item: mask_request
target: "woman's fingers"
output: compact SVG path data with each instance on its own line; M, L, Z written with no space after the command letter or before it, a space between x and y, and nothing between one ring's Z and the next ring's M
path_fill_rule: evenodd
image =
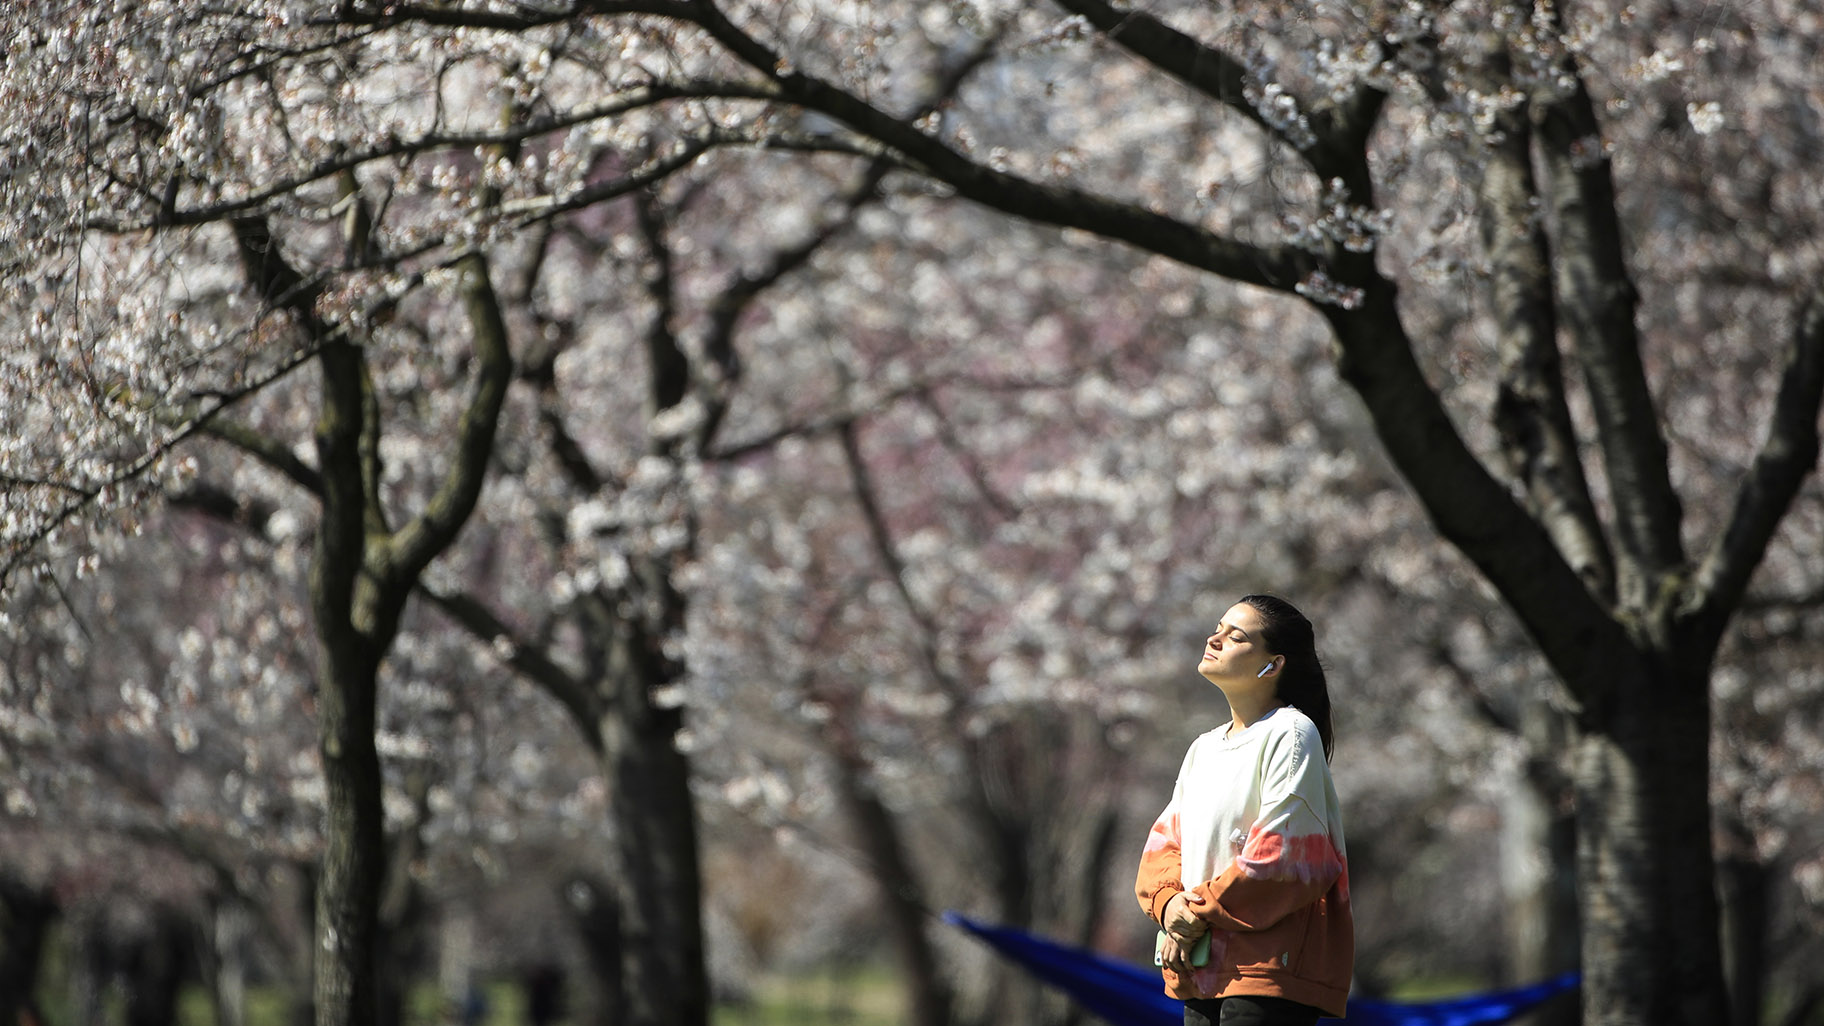
M1176 973L1182 974L1185 970L1183 962L1184 950L1175 937L1168 933L1162 948L1162 962Z

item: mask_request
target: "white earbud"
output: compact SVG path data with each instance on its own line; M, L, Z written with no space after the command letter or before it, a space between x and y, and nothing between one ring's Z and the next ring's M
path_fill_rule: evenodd
M1257 675L1257 679L1265 676L1274 669L1274 665L1271 661L1263 667L1263 668Z

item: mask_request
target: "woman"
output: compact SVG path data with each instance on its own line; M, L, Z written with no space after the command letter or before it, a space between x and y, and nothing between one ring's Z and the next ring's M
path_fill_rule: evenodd
M1229 609L1205 646L1198 671L1223 691L1231 710L1231 721L1193 741L1181 767L1171 800L1149 834L1135 886L1140 905L1162 928L1158 953L1167 992L1184 999L1186 1026L1309 1026L1322 1016L1343 1016L1353 967L1353 938L1343 829L1328 762L1333 740L1327 683L1316 653L1312 624L1296 608L1278 597L1250 594Z

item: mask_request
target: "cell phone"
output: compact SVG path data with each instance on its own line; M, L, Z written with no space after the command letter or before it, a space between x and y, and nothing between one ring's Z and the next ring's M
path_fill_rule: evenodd
M1209 962L1211 946L1211 931L1206 931L1192 943L1189 955L1190 966L1200 968L1206 966ZM1156 938L1154 963L1156 967L1162 967L1164 963L1163 953L1167 935L1165 931L1159 931Z

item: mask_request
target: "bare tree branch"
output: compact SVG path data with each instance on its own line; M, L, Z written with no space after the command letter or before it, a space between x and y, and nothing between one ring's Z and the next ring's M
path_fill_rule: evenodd
M69 497L57 509L44 517L36 529L8 547L4 563L0 563L0 589L46 538L81 515L112 490L142 477L160 464L165 456L195 435L207 431L216 417L240 401L287 377L294 371L318 357L318 346L304 347L268 373L239 389L217 396L211 405L187 415L174 425L170 433L106 478L98 482L80 483L10 477L0 479L0 487L48 488L65 493Z
M643 14L664 16L687 20L692 15L692 4L684 0L579 0L564 8L542 9L522 5L523 13L510 13L487 9L439 4L385 2L372 9L354 0L344 0L335 11L316 20L311 24L333 27L360 25L387 27L410 23L420 23L449 27L475 28L514 32L571 21L582 17Z
M855 212L876 197L882 180L891 168L889 161L876 159L842 200L842 212L798 243L772 252L766 266L755 272L744 274L716 297L709 312L710 321L704 348L719 378L706 390L711 399L704 424L699 433L699 450L711 445L727 409L730 390L741 375L741 361L732 341L740 318L761 294L809 262L818 251L852 225Z
M1812 296L1801 308L1786 354L1772 415L1759 453L1739 487L1729 520L1695 571L1684 607L1687 615L1704 637L1719 637L1731 611L1741 602L1748 582L1805 477L1817 466L1820 449L1818 422L1820 404L1824 399L1824 297Z
M900 387L833 410L823 415L798 423L784 425L764 434L733 444L716 448L704 454L706 461L732 462L771 448L790 438L819 436L844 430L847 426L904 398L915 395L929 385L921 382Z
M441 485L418 516L392 536L388 562L398 581L413 582L431 560L451 544L479 498L502 408L513 373L507 328L490 278L489 262L477 253L460 265L463 295L476 353L476 375L467 407L460 420L457 441Z
M1379 283L1367 290L1362 307L1355 311L1326 310L1341 347L1338 372L1362 397L1387 452L1429 512L1440 534L1473 561L1513 608L1549 662L1578 699L1587 701L1607 687L1617 671L1614 662L1630 652L1625 633L1565 560L1546 531L1468 447L1423 374L1395 306L1393 285Z
M1036 182L980 164L920 129L915 120L902 119L826 81L797 70L772 49L731 22L712 1L695 3L687 19L701 26L734 55L772 81L781 98L833 118L895 150L928 175L956 189L965 198L1012 215L1056 226L1077 228L1249 284L1289 292L1319 265L1316 257L1288 245L1258 246L1231 239L1150 209L1074 188Z
M1440 637L1433 639L1428 647L1434 664L1444 671L1458 692L1475 712L1484 725L1504 734L1515 736L1520 734L1520 723L1515 717L1500 709L1476 683L1474 676L1456 659L1447 641Z
M647 294L656 308L645 333L648 379L647 397L649 418L682 402L691 389L691 364L672 327L676 313L676 291L675 272L663 217L657 207L657 198L649 193L634 202L636 220L646 241L654 272L646 281Z
M1651 579L1684 565L1680 534L1681 504L1670 483L1668 453L1645 377L1635 316L1638 296L1626 266L1615 189L1591 98L1579 78L1571 96L1537 112L1540 127L1538 151L1547 170L1547 206L1554 213L1556 289L1561 309L1586 381L1616 506L1615 531L1622 561L1618 585L1622 603L1635 607L1647 605Z
M1349 102L1329 112L1312 112L1306 115L1312 134L1310 139L1299 138L1268 117L1246 96L1247 67L1222 50L1212 47L1140 10L1115 6L1105 0L1054 0L1061 7L1088 20L1109 39L1137 57L1248 118L1272 136L1300 153L1320 179L1342 178L1355 202L1367 203L1373 194L1373 182L1359 156L1385 97L1381 91L1362 85ZM1307 104L1299 103L1299 111L1311 111Z
M840 213L796 244L772 252L766 265L757 272L744 274L717 296L710 309L709 326L704 349L718 378L703 389L708 409L698 436L698 451L708 449L727 411L731 389L741 375L741 361L732 341L740 318L764 292L806 264L824 246L849 228L860 208L878 198L880 185L899 162L884 153L874 158L856 183L842 197ZM993 56L999 37L987 40L945 71L918 114L930 113L954 95L969 75Z
M919 626L918 639L919 654L930 679L960 704L961 684L941 666L936 645L938 627L931 614L910 590L907 568L894 543L870 472L860 450L856 421L848 420L841 424L838 435L851 478L852 490L887 576L900 595L907 612Z
M1550 255L1542 224L1536 216L1537 186L1530 162L1531 132L1524 109L1502 113L1486 143L1489 156L1480 183L1483 244L1492 266L1491 288L1500 362L1500 385L1493 414L1508 465L1525 490L1530 505L1562 554L1595 595L1614 601L1614 565L1588 486L1566 400L1557 333Z
M522 636L472 593L440 590L421 581L418 591L481 644L499 653L506 666L544 689L562 704L579 726L581 734L599 756L601 741L600 719L604 712L604 702L580 680L545 654L537 643Z
M198 512L220 521L237 525L259 535L264 535L267 525L280 508L276 504L242 497L216 482L195 481L184 489L170 495L167 500L170 507Z
M711 133L688 141L669 155L655 160L637 172L620 179L599 183L566 195L515 200L501 204L500 209L506 221L518 228L528 227L543 220L631 194L648 187L695 162L701 156L720 146L744 144L750 140L728 133Z
M948 415L930 389L922 389L914 394L916 401L931 414L937 426L937 439L958 461L978 493L998 515L1008 520L1017 518L1020 512L1018 507L995 487L980 459L962 441Z
M374 161L443 150L463 151L516 144L538 137L676 99L736 99L769 100L778 98L774 90L737 81L707 81L698 83L654 84L632 89L616 99L554 117L526 119L507 128L467 133L429 132L410 139L394 139L375 147L340 153L246 195L195 207L163 209L151 218L128 220L97 216L83 223L80 228L113 233L138 232L147 228L206 224L235 218L311 184L333 178ZM548 202L549 212L572 209L598 200L569 197L565 203Z
M593 745L599 745L600 738L596 723L603 710L599 697L572 674L543 653L539 645L510 626L484 602L471 592L441 590L421 580L416 590L484 647L503 654L504 665L550 693L577 720L584 738ZM191 509L216 519L261 533L262 524L277 510L272 504L248 500L213 482L200 482L171 498L172 505ZM307 491L320 495L320 481L316 486L300 481Z

